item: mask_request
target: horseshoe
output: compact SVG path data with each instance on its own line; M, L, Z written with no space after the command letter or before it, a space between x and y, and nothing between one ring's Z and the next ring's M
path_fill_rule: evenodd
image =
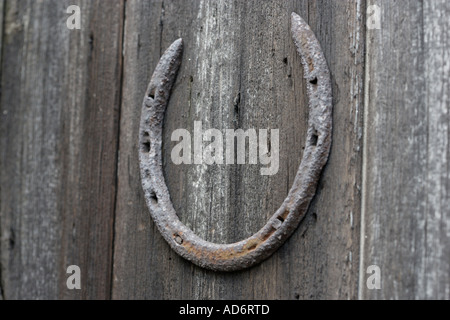
M291 33L303 66L309 101L309 114L306 147L295 179L286 199L262 229L247 239L233 244L218 244L209 242L202 239L180 221L171 202L168 188L163 175L162 156L162 142L163 122L172 87L182 60L183 44L181 39L176 40L166 51L161 58L147 89L142 108L139 137L139 157L141 178L147 206L158 229L173 250L184 258L201 267L216 271L236 271L256 265L271 256L293 233L303 219L314 196L322 170L328 160L332 138L332 94L330 74L325 58L318 41L310 27L299 15L292 13L291 20Z

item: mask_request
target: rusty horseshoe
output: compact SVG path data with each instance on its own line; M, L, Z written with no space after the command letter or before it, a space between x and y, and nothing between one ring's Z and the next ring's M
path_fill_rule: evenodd
M319 43L310 27L299 15L292 13L291 20L292 37L303 66L309 101L309 115L306 145L298 172L286 199L261 230L245 240L231 244L218 244L209 242L202 239L180 221L172 204L163 173L162 160L162 142L163 122L172 87L175 81L182 58L183 46L182 39L178 39L168 48L159 61L145 95L142 108L139 137L139 157L142 185L147 205L154 221L162 235L174 251L184 258L201 267L217 271L234 271L250 267L261 262L270 256L292 235L307 212L310 202L314 196L322 170L328 160L332 137L332 93L329 69Z

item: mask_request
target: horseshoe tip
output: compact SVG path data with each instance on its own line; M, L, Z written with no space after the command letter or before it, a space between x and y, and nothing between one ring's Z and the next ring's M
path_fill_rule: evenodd
M183 45L183 40L184 39L180 38L174 41L175 46L176 45Z
M176 40L175 40L166 51L166 53L170 53L168 52L174 53L179 55L183 50L183 40L184 39L180 38Z
M304 24L306 23L301 16L294 12L292 12L291 17L291 21L293 26L297 25Z

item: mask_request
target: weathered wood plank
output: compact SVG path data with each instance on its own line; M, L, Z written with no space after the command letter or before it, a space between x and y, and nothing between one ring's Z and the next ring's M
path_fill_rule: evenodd
M124 76L118 173L118 193L116 217L116 236L114 256L113 298L160 299L266 299L356 298L357 293L358 269L361 153L364 51L363 14L365 10L364 1L232 1L128 1L126 5ZM335 108L334 118L335 126L332 154L309 213L297 232L271 259L252 269L230 274L214 273L197 268L174 254L156 230L144 202L139 176L137 146L141 103L149 80L162 52L177 38L182 37L185 43L183 62L169 106L165 127L164 160L165 174L174 205L182 221L207 240L225 243L239 240L254 233L279 206L287 194L298 167L304 143L307 114L302 68L291 39L289 19L293 10L309 21L323 47L332 72ZM269 177L260 175L258 166L215 166L187 165L175 166L170 159L171 148L176 144L170 140L172 131L182 127L193 133L194 121L202 121L205 129L280 129L280 169L277 175Z
M6 299L110 298L112 252L121 76L123 1L64 1L58 0L30 1L7 0L5 5L6 15L4 35L1 85L2 89L0 117L0 181L1 253L3 294ZM82 291L69 291L66 286L66 267L77 264L81 269ZM78 5L81 9L81 30L69 30L66 26L67 15L66 10L69 5Z
M450 33L450 2L442 0L412 1L391 1L371 0L370 4L378 5L381 10L381 30L368 30L367 41L367 93L364 165L363 236L360 297L367 299L450 299L450 222L449 167L450 158L449 145ZM377 264L381 269L381 290L369 290L366 286L366 267Z
M3 300L3 287L2 268L2 255L1 253L2 247L0 244L0 300ZM0 0L0 35L4 36L3 35L3 27L4 7L4 0ZM0 78L1 76L1 71L2 51L2 41L0 41ZM1 231L1 226L0 229L0 239L2 238ZM1 213L0 215L0 227L1 225ZM1 184L0 186L0 191L1 189Z

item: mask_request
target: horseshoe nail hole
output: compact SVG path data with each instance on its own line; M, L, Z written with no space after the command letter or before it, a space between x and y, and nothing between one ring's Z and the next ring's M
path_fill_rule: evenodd
M250 251L251 251L255 250L258 244L256 242L254 245L253 243L250 247L249 246L247 250Z
M174 240L178 245L182 245L184 241L182 238L179 234L174 234Z
M319 136L317 131L314 131L311 137L311 145L315 147L318 145Z
M143 145L143 150L145 153L149 153L151 148L151 146L150 141L146 141L148 142L144 142Z
M288 63L288 59L286 56L283 60L283 63L287 65Z
M158 198L155 192L153 190L150 194L150 199L153 204L157 204L158 202Z
M156 99L155 98L156 87L153 87L150 91L148 97L152 99Z
M318 83L318 79L316 76L314 79L310 80L310 83L313 85L317 85Z
M279 220L282 222L284 222L287 218L289 216L290 210L286 209L283 214L278 217L278 221Z

